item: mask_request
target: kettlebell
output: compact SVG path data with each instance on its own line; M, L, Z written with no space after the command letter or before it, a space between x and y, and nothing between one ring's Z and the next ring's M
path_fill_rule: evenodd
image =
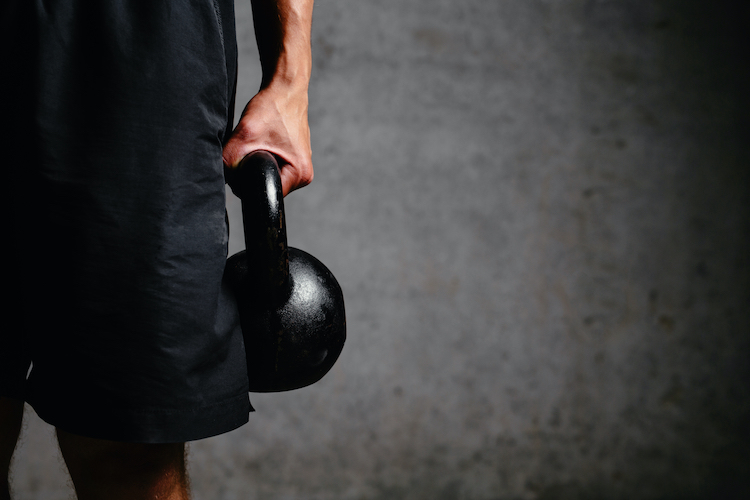
M237 300L246 352L250 392L283 392L308 386L320 380L332 367L342 351L346 336L346 326L343 294L338 282L326 266L310 254L298 249L288 247L282 189L278 165L274 156L267 151L257 151L246 156L235 169L225 169L227 182L234 193L241 201L245 243L246 249L233 255L227 260L224 277Z

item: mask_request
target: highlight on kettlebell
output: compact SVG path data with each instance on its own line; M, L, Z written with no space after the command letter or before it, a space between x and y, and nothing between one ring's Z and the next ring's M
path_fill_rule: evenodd
M346 324L343 294L339 284L329 269L315 257L301 250L288 247L282 189L278 165L274 156L265 150L248 154L227 176L229 186L242 203L242 212L246 249L231 256L226 262L225 277L237 300L245 345L251 392L280 392L306 387L320 380L332 367L341 353L346 337Z

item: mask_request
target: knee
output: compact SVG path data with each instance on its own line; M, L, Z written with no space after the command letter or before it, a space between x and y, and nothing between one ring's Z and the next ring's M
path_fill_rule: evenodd
M74 435L58 429L57 435L60 448L79 498L119 498L118 494L112 494L116 490L123 490L123 498L181 498L172 494L187 489L187 477L185 469L185 447L183 443L161 444L124 443L95 439ZM100 496L104 492L108 492L107 496Z

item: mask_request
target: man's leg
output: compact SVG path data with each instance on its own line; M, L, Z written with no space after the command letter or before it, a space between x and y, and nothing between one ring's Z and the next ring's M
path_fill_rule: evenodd
M146 444L114 442L83 437L70 434L58 429L57 434L59 444L74 485L79 500L135 500L144 499L185 500L189 499L188 479L186 471L185 448L184 443L170 444Z
M23 416L24 402L20 400L3 397L0 397L0 500L10 500L9 485L9 469L12 457L20 431Z

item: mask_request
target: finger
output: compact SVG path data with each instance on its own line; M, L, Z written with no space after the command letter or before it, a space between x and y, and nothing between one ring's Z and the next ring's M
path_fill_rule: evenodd
M303 172L293 165L285 161L277 156L277 160L279 160L280 176L281 177L282 189L284 196L296 190L308 185L312 181L313 175L311 166Z
M297 182L297 176L294 171L294 168L290 164L283 161L283 160L279 162L280 175L283 195L285 196L293 191L299 187L296 186Z

